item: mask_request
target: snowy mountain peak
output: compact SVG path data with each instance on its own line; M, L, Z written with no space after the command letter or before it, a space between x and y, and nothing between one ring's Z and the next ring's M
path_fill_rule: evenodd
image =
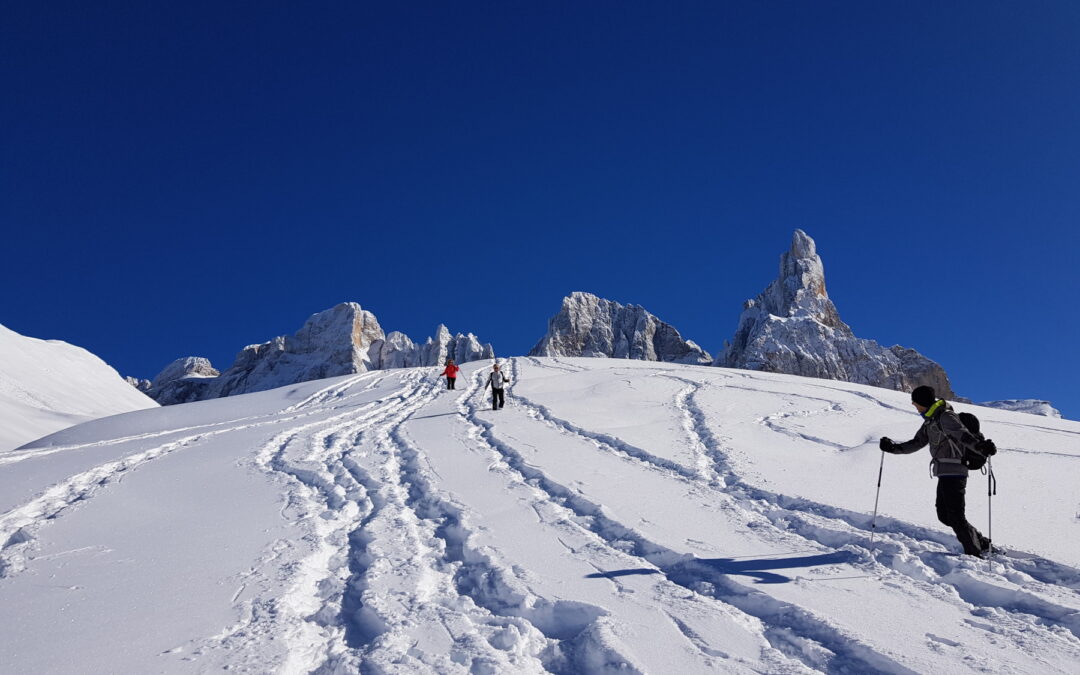
M151 387L158 388L170 382L189 377L217 377L221 373L213 367L208 358L190 356L177 359L164 368L151 382Z
M778 278L753 303L773 315L781 317L807 317L850 335L850 328L840 320L837 309L828 296L826 288L823 263L817 252L814 240L798 228L793 235L790 249L781 256Z
M792 374L852 382L906 391L923 384L933 386L940 396L950 398L954 396L948 377L942 367L914 350L898 346L886 348L874 341L856 337L849 326L840 319L839 312L827 295L823 264L813 239L801 230L795 230L790 248L781 257L778 277L757 298L746 303L734 337L717 358L715 365Z
M211 363L209 358L190 356L177 359L168 365L146 386L139 383L132 383L138 388L163 405L169 405L200 400L206 397L206 393L220 373Z
M711 357L695 343L684 339L674 327L662 321L638 305L624 305L584 292L574 292L563 299L560 312L549 321L548 332L529 353L533 356L577 356L623 358L696 364L708 364Z

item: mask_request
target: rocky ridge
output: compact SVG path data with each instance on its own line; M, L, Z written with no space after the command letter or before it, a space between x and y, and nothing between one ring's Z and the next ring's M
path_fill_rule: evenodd
M605 357L708 365L711 356L693 342L682 338L678 330L636 305L624 305L583 292L575 292L563 299L560 312L549 320L547 333L529 353L530 356Z
M403 367L442 365L448 357L461 363L495 357L491 344L481 344L474 334L453 334L443 325L438 326L435 336L418 345L406 335L396 331L385 334L374 315L353 301L313 314L294 335L277 337L267 342L245 347L226 371L219 373L205 357L184 357L171 363L157 375L146 391L154 400L167 405L261 391L300 382L374 370ZM144 381L135 380L132 384L142 389Z

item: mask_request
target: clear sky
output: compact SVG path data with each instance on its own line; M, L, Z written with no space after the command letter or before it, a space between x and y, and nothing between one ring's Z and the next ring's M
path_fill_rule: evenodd
M714 354L735 330L742 302L768 285L797 226L816 239L840 316L862 337L914 347L944 365L959 393L977 400L1019 397L1048 398L1072 419L1080 418L1076 256L1080 235L1080 6L1077 2L851 2L211 2L5 2L0 12L0 216L4 245L0 279L0 323L29 336L62 339L90 349L125 374L150 377L175 357L202 354L224 369L242 346L295 331L310 314L349 299L374 312L383 326L423 340L440 322L492 342L501 355L524 354L541 336L564 295L577 289L644 306Z

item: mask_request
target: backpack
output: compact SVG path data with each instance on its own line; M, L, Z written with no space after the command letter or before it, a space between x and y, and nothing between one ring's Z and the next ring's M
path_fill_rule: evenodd
M996 449L987 456L976 450L964 448L961 463L970 470L979 470L983 468L989 456L996 454ZM984 436L980 433L980 422L974 414L967 412L962 412L957 415L964 427L974 436L980 440L984 440Z

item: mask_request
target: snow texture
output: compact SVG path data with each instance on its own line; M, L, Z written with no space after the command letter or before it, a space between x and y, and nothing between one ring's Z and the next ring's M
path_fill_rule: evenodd
M1036 415L1058 418L1062 417L1061 412L1052 406L1050 402L1036 399L1009 399L1005 400L988 401L976 404L987 407L1026 413Z
M8 450L71 425L92 419L127 411L156 407L155 403L125 381L113 368L85 349L57 340L43 340L27 337L0 325L0 450Z
M907 392L919 385L931 385L940 396L951 399L954 395L946 373L939 365L913 350L899 346L885 348L874 341L855 337L850 327L842 321L826 290L823 265L814 241L801 230L796 230L789 250L782 255L778 277L755 300L747 300L734 337L717 357L715 364L720 366L791 374L865 384Z
M76 426L0 456L0 669L5 672L558 673L1075 673L1080 654L1080 503L1070 481L1080 460L1079 423L981 407L982 428L998 445L992 533L982 477L969 479L968 515L1008 551L989 561L961 556L954 535L936 521L924 456L882 456L877 438L908 439L920 424L904 393L855 384L752 371L615 359L517 358L505 362L509 380L506 408L493 412L483 387L490 368L467 363L455 391L445 391L436 366L364 372L244 395L122 414ZM872 517L879 462L885 461L876 524Z
M560 312L549 320L547 333L530 352L530 356L575 357L602 357L696 364L709 364L711 357L692 341L684 340L676 329L637 305L624 305L583 292L575 292L563 299Z

